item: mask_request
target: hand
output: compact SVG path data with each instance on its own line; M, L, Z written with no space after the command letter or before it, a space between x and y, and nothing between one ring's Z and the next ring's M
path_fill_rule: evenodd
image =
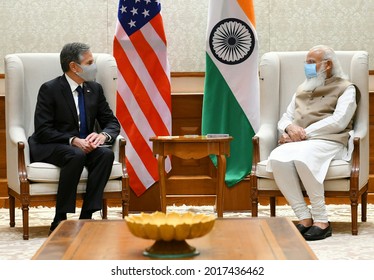
M279 139L278 142L278 144L282 144L292 142L292 141L288 134L287 133L283 133Z
M287 126L286 131L292 142L300 141L308 139L307 138L306 133L304 129L304 128L301 127L293 124L291 124Z
M100 145L104 144L106 140L106 136L102 134L99 134L95 132L92 133L86 137L87 142L88 141L96 148Z
M81 139L81 138L76 137L72 140L71 145L79 148L87 154L96 149L96 146L94 145L90 142L85 139Z
M98 147L100 145L104 144L106 139L105 135L101 134L96 134L98 133L93 132L84 139L83 139L76 137L73 140L71 144L83 150L86 154L92 151Z

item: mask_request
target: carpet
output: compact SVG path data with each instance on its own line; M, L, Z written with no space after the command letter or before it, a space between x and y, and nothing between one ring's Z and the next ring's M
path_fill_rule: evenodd
M351 235L350 213L350 205L327 205L333 230L333 236L324 240L307 242L320 260L374 260L374 204L368 204L368 220L364 223L359 221L359 233L356 237ZM16 225L13 229L9 227L9 210L4 208L0 208L0 260L27 260L31 258L47 238L49 227L54 215L54 209L45 207L34 207L29 210L30 216L30 240L22 240L22 213L20 209L16 209ZM213 206L187 206L168 206L167 211L174 211L178 212L191 211L197 213L203 213L210 214L214 212ZM283 206L277 206L277 216L289 217L296 222L296 218L288 205ZM116 207L108 209L108 219L121 219L121 208ZM251 217L251 212L225 212L224 217L230 217L247 218ZM269 206L259 206L259 217L269 217ZM69 214L67 219L78 219L80 209L77 209L76 214ZM101 219L100 213L95 213L93 219Z

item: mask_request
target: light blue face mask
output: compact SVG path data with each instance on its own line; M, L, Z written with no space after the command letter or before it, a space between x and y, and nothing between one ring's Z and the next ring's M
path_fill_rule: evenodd
M318 73L317 75L316 64L314 63L310 63L312 64L305 63L304 65L304 69L306 78L310 79L311 78L317 77Z

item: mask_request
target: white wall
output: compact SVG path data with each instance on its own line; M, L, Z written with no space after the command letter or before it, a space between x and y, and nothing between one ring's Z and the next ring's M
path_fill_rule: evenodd
M374 1L370 0L254 0L258 33L260 46L260 55L268 51L305 50L316 44L327 44L338 50L367 50L370 54L374 54ZM81 41L89 43L95 52L112 52L112 42L115 30L118 0L113 0L0 0L0 73L4 73L3 57L8 53L21 52L59 52L63 44L70 41ZM207 17L208 0L161 0L165 29L167 35L171 68L173 72L197 72L205 70L205 33ZM374 69L374 61L370 61L370 69Z

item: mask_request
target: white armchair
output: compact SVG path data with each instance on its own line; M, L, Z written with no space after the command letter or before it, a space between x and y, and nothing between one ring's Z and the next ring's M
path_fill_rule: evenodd
M279 137L277 127L278 120L285 111L298 85L302 83L305 78L303 69L303 65L307 52L302 51L298 52L272 52L264 54L260 63L260 106L261 122L259 131L253 138L253 155L252 170L250 178L251 186L252 216L256 217L258 213L258 197L270 197L271 216L275 216L276 197L282 195L273 179L273 175L265 170L267 159L270 153L276 146ZM336 53L343 69L353 83L360 89L361 97L355 119L354 130L354 149L351 161L333 160L328 171L324 184L326 197L346 197L350 199L351 211L352 235L358 235L358 205L361 198L362 213L361 220L366 221L368 183L369 173L369 129L368 114L369 110L368 89L368 54L364 51L337 51Z
M41 84L62 74L59 57L59 53L25 53L23 54L10 54L5 57L6 140L7 176L9 198L10 226L15 227L15 198L21 201L23 220L23 239L27 240L29 236L29 207L31 202L55 201L59 176L59 168L51 164L39 162L30 163L30 157L27 139L34 132L34 114L38 92ZM102 217L107 218L107 199L120 199L122 203L122 217L128 214L129 200L129 183L125 165L125 140L120 135L116 140L113 148L115 155L112 171L110 178L104 190L103 212ZM113 111L116 107L117 65L112 55L96 53L94 57L98 68L97 80L103 87L108 102ZM83 170L77 193L77 199L81 199L85 191L85 182L87 178L87 169Z

